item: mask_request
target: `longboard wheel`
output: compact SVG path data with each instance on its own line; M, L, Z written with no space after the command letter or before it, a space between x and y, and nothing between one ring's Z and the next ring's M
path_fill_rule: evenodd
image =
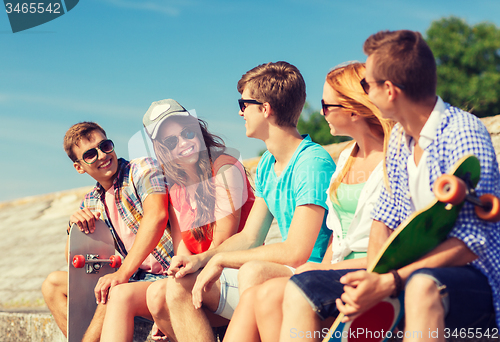
M496 222L500 220L500 199L495 196L491 194L484 194L479 198L483 206L475 206L475 211L478 217L483 220L487 221Z
M445 203L449 203L453 205L458 205L462 203L465 199L467 190L467 186L463 180L453 175L444 174L435 181L434 186L434 193L437 199L441 202Z
M85 257L82 255L75 255L72 261L73 266L76 268L83 268L85 264Z
M110 262L111 260L110 266L113 268L119 268L121 265L121 257L117 255L114 255L110 256Z

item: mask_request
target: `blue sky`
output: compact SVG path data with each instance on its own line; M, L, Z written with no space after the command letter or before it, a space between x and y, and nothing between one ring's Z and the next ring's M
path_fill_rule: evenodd
M128 158L128 140L142 128L142 117L152 102L166 98L176 99L188 109L195 109L199 117L208 121L210 129L224 137L228 145L241 151L243 158L256 156L264 147L263 143L246 137L243 119L238 116L236 84L242 74L256 65L272 61L284 60L296 65L301 71L307 83L307 99L314 108L319 108L324 77L333 66L349 60L365 60L361 45L369 35L381 30L409 29L425 32L433 20L453 15L466 19L470 25L489 20L500 27L500 0L431 0L411 1L399 0L361 1L313 0L248 1L224 0L82 0L72 11L48 23L13 35L5 12L0 13L0 202L22 197L92 185L90 177L77 174L62 148L64 132L75 122L92 120L100 123L115 142L118 155Z

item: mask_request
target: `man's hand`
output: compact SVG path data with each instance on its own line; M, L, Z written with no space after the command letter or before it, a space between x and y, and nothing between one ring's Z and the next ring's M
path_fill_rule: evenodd
M391 295L395 289L394 278L391 273L385 274L369 273L366 271L362 270L353 272L347 274L340 279L341 284L345 284L343 293L341 299L337 299L336 303L339 311L345 315L342 321L343 323L354 320L359 315L372 307L383 299Z
M176 278L181 278L188 274L194 273L201 268L201 263L197 255L181 255L179 256L174 256L171 261L167 274Z
M199 274L193 287L192 292L192 299L194 307L197 309L201 308L203 300L203 293L208 292L219 278L224 268L221 264L217 261L220 254L214 257L210 260Z
M69 221L70 225L74 223L78 225L79 229L86 234L93 233L95 230L95 220L98 220L100 217L100 213L95 213L91 212L87 207L76 212L71 216Z
M106 304L110 290L115 286L123 283L127 283L129 281L129 277L124 276L120 270L116 271L118 272L108 274L100 278L97 283L94 290L97 304L101 303Z

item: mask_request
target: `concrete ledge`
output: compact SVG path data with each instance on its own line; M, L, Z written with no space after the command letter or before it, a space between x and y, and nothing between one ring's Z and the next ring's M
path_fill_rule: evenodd
M32 342L37 342L41 341L48 342L64 342L67 340L57 326L51 314L47 313L26 313L0 312L0 334L2 342L17 342L21 341Z
M66 342L66 338L59 329L51 314L46 312L0 312L0 342ZM134 332L133 342L153 342L150 335L151 329L153 324L143 319L136 318L134 323L135 327ZM225 333L226 327L214 328L214 334L217 341L221 342Z
M50 313L28 312L0 312L0 338L2 342L66 342L66 338L59 329ZM153 342L149 335L151 330L152 324L143 320L135 320L134 342Z

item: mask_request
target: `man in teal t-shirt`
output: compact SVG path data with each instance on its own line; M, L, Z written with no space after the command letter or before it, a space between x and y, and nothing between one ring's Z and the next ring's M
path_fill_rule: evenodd
M335 164L327 152L320 146L310 141L308 136L301 136L296 127L306 97L304 80L297 67L285 62L279 62L260 65L247 72L238 83L238 90L241 94L239 115L245 118L246 136L265 141L268 150L261 159L257 169L256 184L256 198L243 230L229 238L219 246L200 254L187 256L174 256L168 274L176 276L168 277L165 302L152 286L148 289L148 306L159 328L169 336L180 342L187 342L200 340L213 341L213 333L203 308L229 320L244 290L273 278L292 276L294 268L310 260L321 262L329 240L329 231L325 230L326 204L326 191L335 168ZM272 244L263 245L274 217L278 223L284 241Z
M304 135L303 139L285 168L278 177L274 169L276 158L267 150L258 164L255 183L255 195L264 199L271 213L277 221L283 241L287 239L289 230L296 208L302 205L313 204L327 209L326 202L328 185L335 168L330 156L323 147L311 141L309 135ZM310 257L308 261L321 262L329 241L331 230L327 229L325 220L323 220L322 226Z

